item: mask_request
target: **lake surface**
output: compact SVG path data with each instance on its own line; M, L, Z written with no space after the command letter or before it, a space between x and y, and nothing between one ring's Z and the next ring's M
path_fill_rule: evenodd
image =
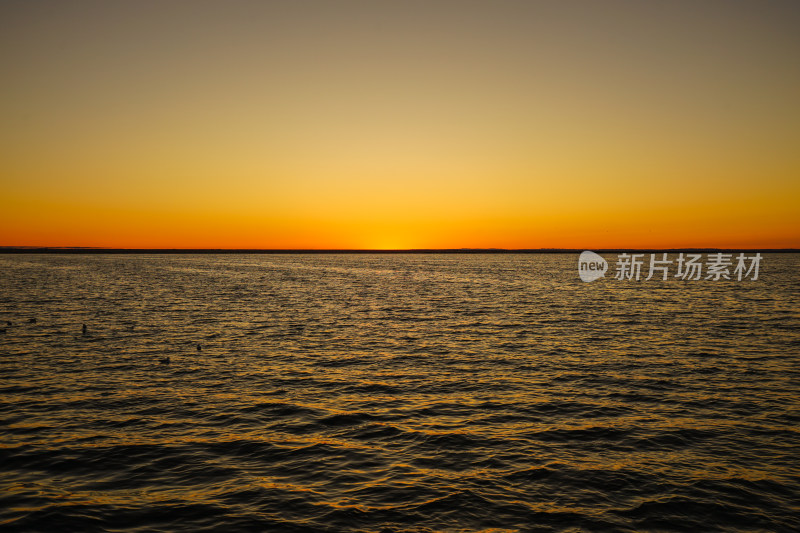
M576 254L476 255L372 255L0 255L0 471L0 527L21 531L761 531L800 531L800 255L765 254L757 281L579 281Z

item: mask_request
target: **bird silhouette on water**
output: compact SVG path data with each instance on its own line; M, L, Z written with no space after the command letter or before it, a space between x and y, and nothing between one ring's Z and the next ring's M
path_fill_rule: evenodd
M82 335L85 336L87 335L87 328L86 324L82 324Z
M30 318L28 322L32 324L35 324L37 321L37 319L35 318Z
M160 359L159 358L159 363L162 364L170 364L171 360L170 357L165 357Z
M202 348L201 344L197 344L196 346L196 350L198 351L202 351Z

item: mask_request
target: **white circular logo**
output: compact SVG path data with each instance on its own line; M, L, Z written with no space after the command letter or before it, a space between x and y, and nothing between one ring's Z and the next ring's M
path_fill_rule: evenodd
M585 251L580 254L578 269L581 280L585 282L591 282L603 277L608 269L608 265L605 259L596 253L589 251Z

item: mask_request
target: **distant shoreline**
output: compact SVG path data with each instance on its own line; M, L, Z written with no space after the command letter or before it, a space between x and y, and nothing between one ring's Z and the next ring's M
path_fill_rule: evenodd
M186 249L182 248L166 249L157 248L151 249L59 247L0 247L0 254L540 254L563 253L579 253L587 249L570 248L510 249L488 248L431 249L394 249L390 250L376 249ZM800 249L794 248L781 248L777 249L759 248L754 249L736 248L604 248L591 250L598 253L644 252L650 253L657 252L675 253L684 252L698 252L702 253L723 252L799 253Z

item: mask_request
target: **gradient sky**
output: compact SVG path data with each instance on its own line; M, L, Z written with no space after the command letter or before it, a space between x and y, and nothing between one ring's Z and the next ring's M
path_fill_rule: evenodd
M272 248L800 247L800 3L793 1L379 1L194 1L0 2L0 143L0 245L58 246Z

